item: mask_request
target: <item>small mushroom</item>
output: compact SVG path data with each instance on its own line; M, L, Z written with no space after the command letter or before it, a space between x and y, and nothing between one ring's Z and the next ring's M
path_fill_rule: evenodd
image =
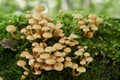
M87 63L85 59L82 59L80 62L80 64L83 66L87 64L85 63Z
M78 58L79 55L82 59L83 53L82 51L75 51L75 53L73 53L77 56L71 58L74 59Z
M66 47L65 49L64 47L64 52L68 54L69 53L71 52L71 48L70 47Z
M63 63L56 63L55 62L54 69L58 71L62 71L64 66Z
M45 10L45 7L43 6L37 6L33 9L37 12L41 12Z
M92 57L88 57L84 59L88 62L87 63L85 66L87 66L91 61L92 63L93 59Z
M83 55L86 57L89 57L90 55L90 53L89 52L85 52Z
M64 67L67 68L68 67L72 67L72 64L74 64L70 61L65 61L64 63Z
M63 49L63 48L62 44L58 43L56 43L52 46L55 48L57 49L55 50L59 50Z
M24 79L28 78L24 75L22 75L21 78L22 80L26 80Z
M56 62L56 60L52 58L49 58L45 60L45 63L51 65L55 64Z
M33 52L37 52L39 54L44 52L44 50L41 46L37 46L33 48Z
M52 38L52 36L53 36L51 32L44 32L43 35L44 38L49 39L47 38Z
M73 71L72 75L74 76L78 76L82 73L86 72L86 68L84 67L79 67L75 70L79 73L75 73L75 71Z
M63 62L64 61L64 57L57 57L56 60L56 62Z
M6 31L10 32L11 36L17 40L18 40L18 37L15 35L14 34L15 30L16 32L16 27L13 25L9 25L6 27Z
M29 69L25 67L26 63L24 60L19 60L17 63L17 65L21 67L25 70L29 72Z
M92 13L88 15L88 18L91 19L96 19L98 17L94 14Z
M55 48L51 46L47 46L45 49L45 52L52 52L56 50Z
M44 53L40 55L41 60L42 59L46 59L50 58L50 54L48 53Z

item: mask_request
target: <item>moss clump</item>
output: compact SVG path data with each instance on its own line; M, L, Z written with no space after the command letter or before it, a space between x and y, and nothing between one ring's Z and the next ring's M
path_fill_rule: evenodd
M77 39L80 43L82 45L86 45L90 48L87 50L91 53L94 58L94 61L88 66L87 67L87 72L77 77L73 77L71 74L71 69L64 69L64 70L60 72L56 71L48 71L50 72L43 71L43 73L41 75L37 76L32 75L32 73L31 72L27 79L28 80L97 80L118 80L119 78L120 72L120 55L119 51L120 45L120 23L120 19L114 18L104 18L104 22L100 24L99 29L94 35L93 38L89 39L82 36L82 31L78 29L77 28L77 20L73 20L71 13L67 13L63 14L59 14L54 17L54 20L57 21L57 20L61 22L63 25L62 29L64 30L66 36L67 36L71 33L74 33L81 36ZM30 47L30 43L25 41L21 42L14 40L11 38L10 34L5 31L6 26L10 24L12 24L16 26L18 26L18 32L15 33L18 33L20 29L24 27L28 24L27 21L23 15L15 16L17 15L8 15L6 16L1 16L0 23L0 40L1 40L5 37L12 39L17 45L19 50L14 52L9 49L5 49L2 47L0 47L0 77L1 77L6 80L20 80L20 78L23 72L23 70L16 65L16 62L20 59L19 55L21 51L23 51L26 47ZM98 53L95 56L94 52ZM19 36L18 34L17 36Z

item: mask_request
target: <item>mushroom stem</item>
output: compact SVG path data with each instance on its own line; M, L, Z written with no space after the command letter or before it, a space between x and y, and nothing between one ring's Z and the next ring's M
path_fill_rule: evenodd
M33 33L31 29L30 30L30 34L33 35Z
M29 72L29 69L24 66L22 66L23 69Z
M88 62L83 66L88 66L90 62Z
M78 58L78 55L74 56L76 57L72 57L70 58L74 59Z
M18 40L18 37L17 36L12 33L14 32L10 32L11 36L15 39Z
M75 73L75 69L73 69L72 74L74 76L78 76L82 73L79 73L81 72Z

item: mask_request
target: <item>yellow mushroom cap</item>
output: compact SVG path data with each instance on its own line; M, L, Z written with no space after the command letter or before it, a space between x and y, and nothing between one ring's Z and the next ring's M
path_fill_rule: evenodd
M33 18L32 18L30 19L29 19L28 23L31 24L36 24L37 22L38 21Z
M70 61L65 61L64 64L65 67L72 67L72 64L74 64Z
M78 68L78 64L77 63L73 63L71 68L74 69Z
M26 14L25 18L26 17L28 19L32 18L32 16L30 13Z
M32 29L32 27L33 26L29 25L25 28L28 29Z
M39 46L39 43L35 42L33 43L32 44L33 47Z
M41 12L45 10L45 7L43 6L37 6L33 9L37 12Z
M66 39L63 38L59 39L59 43L63 44L64 42L65 44L65 40Z
M62 63L57 63L54 65L54 69L58 71L62 71L64 66Z
M22 33L26 33L27 31L27 29L26 28L22 28L20 32Z
M91 30L95 31L99 29L98 28L97 26L91 26Z
M53 66L47 64L43 64L42 66L42 70L43 69L47 71L54 69L53 68Z
M56 62L63 62L64 60L64 58L62 57L57 57L56 60Z
M80 56L84 55L83 54L83 52L81 51L75 51L75 53L73 54Z
M45 63L51 65L55 64L56 62L56 60L52 58L49 58L45 60Z
M17 63L17 65L21 67L26 65L26 62L23 60L19 60Z
M43 26L45 27L42 27L42 31L47 31L51 29L47 26Z
M41 36L41 35L37 33L36 33L34 34L33 35L34 39L38 39L39 38L40 40Z
M84 28L83 29L84 32L88 32L89 30L90 29L86 27Z
M56 43L52 46L55 48L58 50L59 50L63 49L63 45L59 43Z
M77 19L83 19L83 16L80 14L73 14L72 16Z
M66 53L70 53L71 52L71 48L67 47L65 48L64 49L65 54Z
M16 31L16 27L13 25L9 25L6 27L6 31L11 32L15 32Z
M45 48L45 52L52 52L56 50L54 47L50 46L49 46Z
M94 14L92 13L90 14L89 14L88 18L95 19L98 17Z
M86 72L86 68L84 67L79 67L75 70L77 71L81 73L82 73Z
M58 22L55 27L55 29L58 29L62 27L62 24L59 22Z
M33 52L43 53L44 51L44 49L40 46L35 47L33 48Z
M56 57L61 56L62 56L62 53L58 51L56 51L55 53L54 51L54 56L58 56Z
M49 22L45 19L43 19L40 21L39 22L40 25L45 24L47 24Z
M20 55L20 57L25 57L30 54L29 53L28 51L22 51Z
M82 59L80 62L81 65L85 65L86 63L85 59Z
M55 30L55 25L52 23L47 23L47 26L51 27L49 28L54 28Z
M65 59L66 61L70 61L73 60L69 57L66 57Z
M86 60L88 62L92 62L93 60L93 58L91 57L87 57Z
M85 57L89 57L90 55L90 53L86 52L84 54Z
M31 35L27 35L26 39L31 40L29 41L34 40L34 37Z
M32 17L38 20L41 20L42 19L41 14L37 12L33 12L33 13Z
M44 32L43 35L44 38L52 38L52 36L53 36L51 32Z
M33 29L41 29L41 26L38 24L34 24L33 27Z
M86 36L88 37L86 38L92 38L93 36L93 32L87 32Z
M35 59L30 59L28 63L30 65L34 65Z
M96 22L99 22L97 23L103 22L103 19L98 17L97 16Z
M68 37L74 38L78 38L78 35L74 34L72 34Z
M50 58L50 54L46 53L44 53L40 55L41 60L42 59L46 59Z

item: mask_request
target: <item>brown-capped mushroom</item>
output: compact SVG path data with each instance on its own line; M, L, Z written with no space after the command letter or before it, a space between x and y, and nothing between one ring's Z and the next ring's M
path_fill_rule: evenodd
M37 6L33 9L37 12L41 12L45 10L45 7L43 6Z
M45 63L51 65L55 64L56 62L56 60L52 58L49 58L45 60Z
M75 71L73 71L72 75L74 76L78 76L82 73L86 72L86 68L84 67L79 67L75 70L79 73L75 73Z
M56 43L52 46L55 48L57 49L55 50L59 50L63 49L63 45L59 43Z
M25 70L29 72L29 69L25 67L26 63L24 60L19 60L17 63L17 65L21 67Z
M40 55L41 60L42 59L46 59L50 58L50 54L48 53L44 53Z
M6 27L6 31L10 32L11 36L17 40L18 40L18 37L15 35L14 34L15 30L16 32L16 27L13 25L9 25Z
M55 62L54 69L58 71L62 71L64 66L63 63L58 62L60 63L56 63Z
M56 50L55 48L51 46L47 46L45 49L45 52L52 52Z

